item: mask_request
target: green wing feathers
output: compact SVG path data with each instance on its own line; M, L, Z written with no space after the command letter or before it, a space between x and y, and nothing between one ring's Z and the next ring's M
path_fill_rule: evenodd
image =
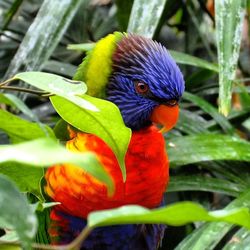
M74 77L74 80L84 81L88 88L87 94L96 97L101 98L105 98L105 90L108 79L112 71L112 56L116 47L118 41L120 41L126 34L124 33L117 32L109 35L97 42L95 46L92 50L88 51L86 56L81 64L80 64Z

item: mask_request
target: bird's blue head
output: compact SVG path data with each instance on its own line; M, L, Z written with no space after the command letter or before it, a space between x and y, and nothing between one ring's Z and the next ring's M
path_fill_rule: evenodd
M112 73L107 86L107 99L116 104L119 108L123 117L125 124L133 130L137 130L146 126L150 125L152 121L162 123L168 129L172 128L176 122L178 117L178 103L184 91L184 83L183 76L179 68L164 46L150 39L135 35L129 34L119 41L113 55Z

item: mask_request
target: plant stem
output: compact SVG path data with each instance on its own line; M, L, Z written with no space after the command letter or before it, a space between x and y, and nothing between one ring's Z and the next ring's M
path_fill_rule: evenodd
M11 83L9 82L16 80L13 78L9 78L11 79L8 79L5 81L1 83L0 84L0 88L4 88L2 87L6 85L9 83Z
M78 250L80 249L82 244L86 239L93 229L93 228L86 226L76 238L70 243L66 245L47 245L43 244L35 243L32 244L32 249L49 250ZM20 246L20 245L19 241L18 243L4 243L7 244L10 246ZM0 245L1 247L1 243L0 241Z
M29 89L17 87L9 86L4 86L9 82L11 81L8 80L0 84L0 89L10 90L13 91L24 92L28 93L42 96L50 93L42 91L41 91Z

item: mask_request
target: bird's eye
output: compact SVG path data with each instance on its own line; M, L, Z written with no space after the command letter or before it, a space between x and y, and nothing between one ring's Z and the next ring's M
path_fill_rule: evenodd
M165 103L169 106L173 106L177 105L178 101L175 99L170 99L172 100L169 100Z
M149 86L145 83L140 81L136 81L135 84L135 88L137 93L142 94L147 94L149 90Z

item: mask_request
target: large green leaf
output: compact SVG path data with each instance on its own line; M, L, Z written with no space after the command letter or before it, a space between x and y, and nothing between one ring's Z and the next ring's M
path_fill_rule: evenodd
M126 152L130 139L131 134L131 130L125 126L119 110L115 105L110 102L96 98L86 95L82 96L82 98L87 101L90 102L99 108L100 112L95 112L91 110L83 109L69 101L63 98L58 96L54 96L50 98L53 105L56 110L61 117L70 124L80 130L90 133L94 134L103 139L113 150L116 156L121 167L122 173L125 181L126 176L126 172L124 160Z
M219 73L219 109L222 114L226 115L230 112L231 103L232 81L234 80L235 76L240 47L241 41L241 36L243 24L244 15L245 11L245 0L230 0L226 1L222 0L215 0L215 16L216 24L217 46L218 53Z
M154 34L162 14L165 4L167 0L153 0L149 1L145 0L134 0L134 1L131 13L127 30L129 32L138 34L143 35L143 36L152 38Z
M207 223L195 230L178 245L175 249L176 250L180 250L189 249L196 250L205 249L212 250L225 235L232 227L232 225L228 223L220 222L214 222L210 223ZM229 204L224 210L225 211L230 211L236 209L240 207L245 207L245 209L249 209L250 207L250 190L248 190L240 196Z
M168 151L170 162L170 167L175 167L197 162L219 160L231 160L246 161L250 161L250 143L244 140L234 137L224 135L216 134L204 134L202 135L185 136L177 137L172 139L167 142Z
M115 209L97 212L92 212L88 217L88 226L93 227L113 225L122 224L138 224L142 223L151 224L165 224L174 226L178 226L197 221L224 221L232 223L243 226L250 229L250 214L248 208L243 208L228 210L221 210L209 212L204 209L203 207L196 203L190 202L178 202L180 203L173 204L166 207L151 210L143 207L133 205L125 206Z
M47 167L51 166L55 164L64 163L70 163L78 166L82 168L107 185L110 191L113 191L113 183L110 176L106 172L100 164L96 158L95 155L89 152L84 153L72 152L66 149L53 140L46 138L18 144L14 145L8 145L0 146L0 163L7 162L17 162L21 163L35 167Z
M240 193L244 191L244 186L237 183L235 183L222 179L204 176L197 175L194 175L190 176L173 176L170 178L170 182L167 188L167 192L191 191L198 191L215 192L237 197Z
M47 125L30 122L10 113L4 110L0 110L0 130L2 130L6 133L8 134L12 141L16 143L19 142L30 140L42 137L46 137L55 138L54 134L50 127L47 126Z
M79 96L84 94L87 90L86 86L83 82L79 82L67 79L61 76L56 75L48 73L40 72L25 72L15 75L11 80L21 80L27 83L44 91L61 96L69 100L79 106L83 108L95 111L99 109Z
M12 81L17 79L25 81L31 85L46 91L57 95L50 98L54 107L62 118L75 127L85 132L95 134L104 140L113 150L117 158L121 168L124 179L125 181L126 175L124 159L130 139L131 134L131 130L125 126L119 110L113 103L86 95L82 95L86 92L86 85L83 83L69 80L60 76L47 73L37 72L28 72L24 73L20 73L13 77Z
M37 228L37 219L35 215L34 211L29 205L27 200L24 195L22 195L11 181L2 175L0 175L0 198L1 196L0 203L0 227L15 230L18 236L18 237L22 244L26 249L30 248L32 239L34 238Z

